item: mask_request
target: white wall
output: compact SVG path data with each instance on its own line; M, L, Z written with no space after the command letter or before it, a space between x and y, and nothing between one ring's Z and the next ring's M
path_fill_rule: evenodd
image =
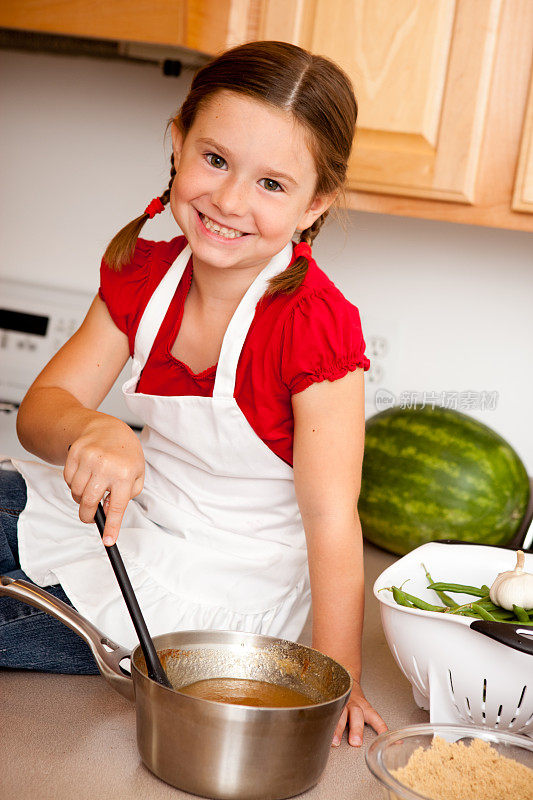
M385 353L373 359L382 370L381 380L367 380L367 413L375 413L375 388L383 387L399 399L402 392L498 392L496 408L465 410L494 428L515 447L533 474L533 427L530 422L533 393L533 236L525 233L399 217L350 212L346 231L334 220L325 225L313 248L319 263L361 312L367 343L379 345L379 336L385 339ZM166 122L182 101L191 75L166 79L156 67L149 65L4 51L0 53L0 80L3 112L0 133L1 197L0 232L2 244L1 276L96 291L101 256L109 239L123 224L139 214L151 198L161 193L169 181L169 135L163 139ZM144 236L157 239L175 236L176 226L168 212L145 225Z

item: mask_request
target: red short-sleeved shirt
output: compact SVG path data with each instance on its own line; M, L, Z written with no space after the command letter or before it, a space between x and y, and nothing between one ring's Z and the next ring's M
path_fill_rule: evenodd
M234 397L252 428L271 450L292 466L294 422L290 395L303 391L313 382L338 379L358 367L369 368L370 362L364 354L365 347L358 309L347 300L312 259L303 283L292 295L279 294L260 299L238 362ZM185 237L179 236L168 242L139 239L131 262L117 274L102 263L100 293L115 323L128 337L132 355L138 325L152 293L186 243ZM187 365L172 356L170 351L178 333L185 301L192 279L192 262L191 258L174 295L136 389L146 394L212 396L217 365L195 375Z

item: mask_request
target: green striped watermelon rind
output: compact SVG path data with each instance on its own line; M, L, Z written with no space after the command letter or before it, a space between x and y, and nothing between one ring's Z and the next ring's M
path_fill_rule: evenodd
M502 545L511 540L521 524L529 499L529 480L523 463L510 444L488 426L465 414L442 407L413 409L392 407L367 419L362 480L358 509L365 538L384 549L402 555L427 542L439 539L452 539L489 544Z

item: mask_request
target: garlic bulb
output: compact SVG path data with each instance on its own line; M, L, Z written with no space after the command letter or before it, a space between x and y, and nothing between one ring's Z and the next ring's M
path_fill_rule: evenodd
M517 562L514 570L502 572L496 578L490 589L490 598L493 603L511 611L513 610L513 604L525 609L533 609L533 574L525 572L523 570L525 559L523 551L519 550L517 553Z

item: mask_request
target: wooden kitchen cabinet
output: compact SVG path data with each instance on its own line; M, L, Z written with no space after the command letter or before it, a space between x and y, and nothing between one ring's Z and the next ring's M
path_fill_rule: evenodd
M532 72L529 95L525 119L518 167L512 206L515 211L525 211L533 214L533 72Z
M184 12L185 4L174 0L101 0L4 0L0 5L0 23L2 27L82 37L173 44L180 42L184 38L186 21Z
M531 94L526 125L524 119L533 52L533 2L529 0L300 0L291 5L277 0L264 0L261 34L264 38L283 38L335 59L353 79L359 105L358 128L348 174L348 205L355 209L533 231L533 202L533 100ZM522 152L517 174L520 147Z
M0 27L83 37L179 46L211 54L255 36L257 0L4 0L0 5Z
M457 3L452 0L398 0L394 3L317 0L310 45L313 52L336 55L336 60L352 76L360 108L359 129L348 175L349 188L471 203L474 199L481 137L486 121L487 101L494 62L500 0L477 0Z
M352 209L533 231L533 88L528 93L533 57L533 0L106 0L5 0L0 5L0 25L6 27L183 47L210 54L253 39L275 39L292 42L332 58L346 70L354 84L359 106L358 128L349 168L347 202Z

